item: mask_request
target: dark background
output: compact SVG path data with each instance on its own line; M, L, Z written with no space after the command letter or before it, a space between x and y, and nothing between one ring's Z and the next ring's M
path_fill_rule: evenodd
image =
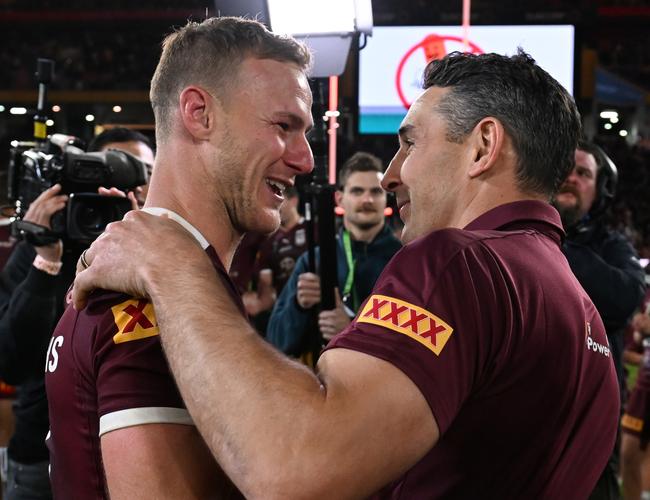
M199 20L217 13L215 3L196 0L105 0L90 2L86 0L0 0L0 110L0 179L6 170L10 140L29 140L32 136L32 112L16 116L7 113L10 106L22 106L32 110L36 107L37 87L33 76L37 57L52 58L56 63L56 77L49 96L50 105L59 104L61 111L47 113L54 123L47 131L67 133L89 140L100 125L127 125L153 136L153 118L148 101L149 82L159 56L161 38L190 19ZM573 24L577 27L575 99L584 118L593 117L588 133L607 150L619 167L621 180L612 222L628 233L642 253L650 255L650 178L648 174L650 142L647 86L650 81L650 1L632 0L567 1L563 0L472 0L472 25L501 24ZM338 157L342 160L358 149L369 150L388 162L396 149L396 136L358 135L357 130L357 54L352 52L341 80L341 113ZM373 0L374 25L461 25L462 0ZM598 66L624 79L646 96L645 104L619 107L620 123L606 131L597 115L603 104L594 100L594 71ZM640 132L634 141L619 136L619 129L634 123ZM94 122L85 121L86 114L94 114ZM123 107L120 113L113 112L114 104Z

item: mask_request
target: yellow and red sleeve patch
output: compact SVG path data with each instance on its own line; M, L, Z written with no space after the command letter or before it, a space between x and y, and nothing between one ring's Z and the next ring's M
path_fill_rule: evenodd
M111 308L118 331L113 338L115 344L146 338L159 335L159 330L152 303L145 299L132 299L121 303Z
M357 318L357 323L369 323L384 327L394 331L408 336L422 344L438 356L453 333L453 328L438 317L422 308L398 299L382 295L372 295Z
M629 415L628 414L624 414L621 421L621 426L632 431L641 432L643 428L643 424L644 424L643 420Z

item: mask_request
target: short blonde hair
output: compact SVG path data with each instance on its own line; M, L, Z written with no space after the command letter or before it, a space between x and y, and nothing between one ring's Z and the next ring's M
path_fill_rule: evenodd
M246 58L250 57L294 63L306 73L309 69L311 62L311 54L306 46L292 38L273 34L257 21L235 17L208 18L201 23L190 22L165 38L162 44L162 53L151 82L150 97L156 121L156 136L159 143L163 142L170 131L169 115L177 104L181 91L189 85L198 85L211 91L214 96L223 102L228 91L236 79L239 64Z

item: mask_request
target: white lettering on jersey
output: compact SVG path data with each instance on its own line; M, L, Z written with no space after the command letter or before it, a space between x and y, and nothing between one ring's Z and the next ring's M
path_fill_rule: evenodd
M608 346L607 338L605 336L605 340L607 343L607 345L601 344L599 343L591 337L591 326L589 322L586 322L586 345L587 349L591 351L600 353L606 357L610 357L610 350Z
M64 336L58 336L52 338L49 345L47 353L45 371L51 373L55 371L58 365L59 358L57 349L63 345L64 340Z

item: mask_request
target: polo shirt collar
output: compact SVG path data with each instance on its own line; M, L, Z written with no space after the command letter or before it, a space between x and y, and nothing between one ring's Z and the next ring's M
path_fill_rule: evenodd
M520 226L522 222L539 224L542 223L557 233L561 240L565 235L560 217L557 211L550 203L536 200L524 200L509 203L498 206L481 215L468 224L464 229L469 231L476 230L489 230L506 229L507 226Z
M142 211L157 216L166 215L171 219L177 222L193 236L205 251L210 245L203 235L191 224L184 218L173 211L162 207L146 207L142 209Z

